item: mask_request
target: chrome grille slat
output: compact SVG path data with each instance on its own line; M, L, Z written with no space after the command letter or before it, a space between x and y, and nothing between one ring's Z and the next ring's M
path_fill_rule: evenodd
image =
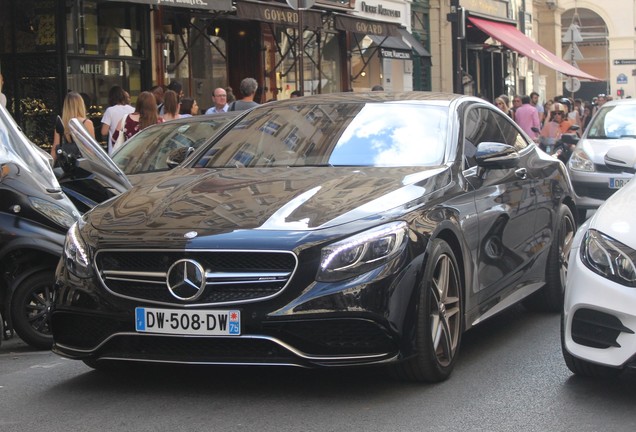
M128 250L101 250L96 254L95 263L102 285L112 293L121 297L143 301L149 303L190 306L194 304L174 298L168 291L167 282L168 270L173 263L184 258L195 260L205 268L205 292L196 300L196 305L215 305L259 301L277 296L286 287L297 267L297 258L293 253L286 251L184 250Z

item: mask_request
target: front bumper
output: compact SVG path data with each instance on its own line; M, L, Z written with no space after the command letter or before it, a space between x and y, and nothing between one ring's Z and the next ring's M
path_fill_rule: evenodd
M633 367L636 360L636 289L617 284L589 270L582 262L578 248L572 251L569 268L564 305L563 338L565 349L574 356L587 361L611 367Z
M574 188L577 197L576 202L577 208L582 209L596 209L619 189L609 189L609 179L612 178L626 180L632 179L632 175L623 173L595 172L590 172L569 170L572 184Z
M412 320L415 315L414 306L408 301L414 294L421 258L390 277L378 278L379 269L355 279L337 283L314 283L298 286L290 285L280 296L262 301L224 306L220 309L240 309L242 331L240 336L181 336L135 332L135 307L149 305L139 301L116 296L100 288L90 281L76 279L62 267L58 273L58 288L51 318L54 338L54 352L65 357L81 360L121 360L170 363L211 364L286 365L310 367L378 364L399 359L412 354ZM175 310L184 310L175 304Z

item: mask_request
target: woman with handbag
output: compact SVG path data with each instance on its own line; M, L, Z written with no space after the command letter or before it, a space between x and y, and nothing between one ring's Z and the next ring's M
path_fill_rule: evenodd
M85 104L81 95L76 92L69 92L66 96L63 104L63 108L61 120L61 125L55 125L58 126L54 129L53 144L51 150L51 155L56 162L57 158L57 151L60 147L70 156L81 157L79 151L70 134L69 123L72 118L77 118L80 122L93 138L95 138L95 133L94 126L91 120L87 118Z
M102 120L101 133L102 137L108 136L108 154L111 154L116 140L113 136L118 126L123 118L134 111L134 107L128 104L129 98L126 91L121 87L115 84L109 91L109 106L105 111Z
M158 114L156 100L153 94L147 91L144 91L139 94L134 112L126 116L118 126L113 136L117 144L114 148L115 149L140 131L151 125L165 122Z

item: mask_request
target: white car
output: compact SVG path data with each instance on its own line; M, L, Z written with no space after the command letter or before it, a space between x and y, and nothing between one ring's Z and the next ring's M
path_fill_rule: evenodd
M605 202L588 221L579 228L574 238L570 255L561 328L562 351L566 364L571 371L578 375L600 377L618 375L623 369L636 367L636 225L633 218L636 213L636 181L631 181ZM610 149L605 156L605 163L633 175L636 164L636 147L630 145Z
M577 217L580 223L585 220L587 212L598 208L604 201L610 197L630 179L631 175L614 168L611 164L607 164L604 159L605 154L612 148L625 145L636 146L636 99L623 99L605 103L594 116L583 134L569 160L567 166L576 195Z

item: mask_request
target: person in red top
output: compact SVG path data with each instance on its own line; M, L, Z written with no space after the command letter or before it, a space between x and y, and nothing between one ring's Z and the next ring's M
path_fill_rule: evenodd
M157 112L157 103L153 94L147 91L144 91L139 94L134 112L130 114L126 117L123 131L126 141L140 131L151 125L164 122L163 118L160 117ZM116 141L120 132L121 125L118 125L117 130L112 136Z

